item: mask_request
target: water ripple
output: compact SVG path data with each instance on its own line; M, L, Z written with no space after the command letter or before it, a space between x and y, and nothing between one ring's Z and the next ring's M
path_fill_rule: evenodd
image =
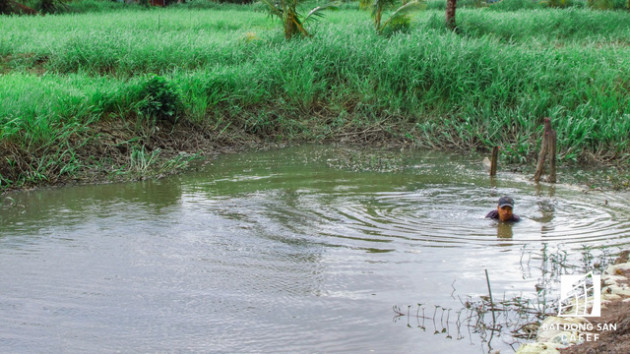
M282 206L282 201L267 200L268 216L275 222L282 224L294 231L315 229L317 235L330 245L358 248L382 248L384 244L395 242L413 245L437 247L484 247L495 244L498 239L515 245L548 242L560 242L579 246L593 244L606 247L625 242L626 236L630 236L630 223L627 209L623 208L624 200L612 194L594 193L587 195L581 193L557 191L552 197L531 195L521 191L516 191L517 203L515 212L521 216L522 222L506 225L484 218L486 213L496 206L496 192L490 189L466 186L439 186L413 190L373 193L365 193L351 189L338 189L334 196L319 196L316 192L304 191L300 196L302 202L289 208Z

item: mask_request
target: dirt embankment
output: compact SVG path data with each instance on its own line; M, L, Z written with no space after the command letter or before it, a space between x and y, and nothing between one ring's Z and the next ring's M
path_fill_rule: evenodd
M559 350L561 354L591 354L614 353L623 354L630 353L630 303L622 300L619 300L608 303L602 316L590 322L597 328L605 328L610 324L615 324L616 330L605 330L593 331L599 335L597 340L586 341L581 344Z
M101 183L163 177L187 169L193 160L202 160L220 153L236 152L251 149L264 149L283 146L288 144L336 142L374 146L395 146L412 145L408 137L402 138L404 130L400 127L382 126L380 122L369 126L348 126L321 134L307 134L299 133L287 138L279 138L285 133L262 130L250 130L237 124L228 124L225 128L181 119L176 123L158 120L155 125L138 124L136 120L105 119L95 123L79 127L68 133L64 132L56 139L36 147L19 145L10 141L0 142L0 192L50 185ZM312 132L323 127L306 127L306 131Z
M180 168L161 168L166 162L195 155L204 156L238 149L240 145L237 140L218 139L206 127L188 122L179 123L175 126L159 125L151 128L137 127L127 122L103 121L84 127L54 141L35 148L23 147L10 141L0 142L0 179L5 191L29 188L45 185L61 185L71 183L98 183L112 181L139 179L149 177L158 177L177 172ZM178 167L185 167L183 163Z

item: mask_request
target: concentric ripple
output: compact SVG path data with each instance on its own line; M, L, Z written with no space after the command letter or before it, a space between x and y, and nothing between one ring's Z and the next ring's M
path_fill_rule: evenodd
M63 352L72 347L74 351L205 352L414 352L423 347L428 352L476 353L485 340L473 332L439 341L441 333L392 324L392 305L421 303L433 308L461 308L459 297L486 294L485 270L491 275L493 291L506 294L536 294L541 279L549 279L549 255L570 251L566 262L580 263L594 248L599 255L627 248L630 232L630 193L586 192L572 185L537 185L522 175L500 172L496 179L489 179L478 155L462 156L415 152L387 152L339 148L306 147L295 149L223 156L198 173L165 180L15 193L0 204L0 352ZM515 198L515 211L523 220L514 224L498 223L484 217L505 193ZM494 349L512 350L501 343Z
M515 213L522 218L521 222L510 225L503 225L485 218L486 213L494 208L499 195L495 189L478 186L462 186L432 185L416 190L369 193L353 190L338 192L333 196L320 196L317 191L300 195L301 204L283 208L283 201L271 198L266 201L268 210L274 210L268 216L276 215L275 221L295 231L302 230L319 236L320 241L333 245L363 248L394 248L420 246L439 247L484 247L497 244L499 238L503 247L506 242L516 245L547 242L604 247L627 244L630 231L629 209L621 197L603 193L587 194L557 187L554 196L544 196L530 195L530 186L523 186L519 189L512 188L506 191L517 199Z
M524 176L506 173L493 180L488 178L478 156L445 159L443 155L424 154L396 156L394 161L406 163L396 168L397 172L365 171L356 165L363 158L345 150L323 149L295 154L292 160L279 162L274 154L258 154L255 159L245 157L230 165L234 173L228 171L209 184L217 193L240 190L236 193L244 204L236 207L246 215L256 216L258 224L289 231L288 235L308 235L310 242L380 251L422 246L474 248L508 244L561 243L577 248L622 246L630 242L630 207L627 193L585 192L571 185L536 185ZM504 225L485 218L486 213L495 208L499 196L509 194L516 200L515 213L523 219L520 223ZM349 168L344 168L343 158L350 154L352 162ZM249 211L253 194L259 201Z

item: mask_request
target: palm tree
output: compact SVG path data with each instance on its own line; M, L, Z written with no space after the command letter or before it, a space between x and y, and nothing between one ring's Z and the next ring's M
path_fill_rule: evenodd
M309 36L309 34L304 27L303 24L311 18L317 16L322 16L321 11L327 9L335 9L337 4L338 3L333 2L313 8L306 16L302 17L297 11L297 6L303 0L262 0L269 8L271 14L279 17L283 24L285 36L286 39L290 39L295 35L300 34L303 36Z
M448 28L452 30L456 29L455 13L456 9L456 1L458 0L447 0L446 15L446 24Z

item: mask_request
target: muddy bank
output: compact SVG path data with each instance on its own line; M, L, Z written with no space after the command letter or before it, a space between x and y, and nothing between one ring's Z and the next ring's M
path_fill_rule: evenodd
M328 143L361 144L379 147L397 147L414 145L411 139L403 137L402 127L388 126L346 126L338 130L325 132L316 137L296 134L289 138L282 138L287 132L249 131L243 127L227 126L217 131L217 127L182 119L174 124L167 121L159 121L154 125L139 125L132 121L106 120L65 132L52 142L35 148L21 146L10 141L0 142L0 193L46 186L58 186L70 184L102 183L128 181L152 178L159 178L184 171L209 161L218 154L239 152L254 149L268 149L304 143Z
M61 137L53 143L36 148L31 151L9 141L3 142L0 148L0 178L4 191L27 189L40 186L54 186L67 184L92 183L131 180L169 175L187 167L189 161L198 156L210 156L222 151L230 151L230 146L238 146L230 142L214 139L203 126L187 123L182 123L175 126L158 125L152 128L144 127L138 128L124 122L105 121L96 123L70 133L69 136Z
M177 121L159 120L148 123L144 120L130 118L125 120L107 118L90 124L61 126L53 139L39 145L32 143L26 145L7 140L0 142L0 192L46 186L74 184L118 182L162 177L183 171L209 160L217 154L243 151L251 149L265 149L307 143L335 143L376 147L418 148L435 150L468 152L476 150L482 153L489 153L484 146L477 146L465 141L446 143L438 145L428 140L410 123L402 123L397 119L390 122L387 116L374 119L368 122L358 119L348 119L343 125L336 125L334 118L324 110L304 113L315 118L300 120L285 120L282 124L257 126L249 124L247 117L224 117L222 125L205 122L197 123L184 118ZM592 158L581 167L596 173L587 172L584 180L572 180L567 182L585 184L587 188L614 189L630 189L630 171L616 162L608 163ZM503 156L499 163L499 170L533 175L535 158L530 156L531 163L509 163L510 156ZM537 147L532 149L532 155L537 152Z

